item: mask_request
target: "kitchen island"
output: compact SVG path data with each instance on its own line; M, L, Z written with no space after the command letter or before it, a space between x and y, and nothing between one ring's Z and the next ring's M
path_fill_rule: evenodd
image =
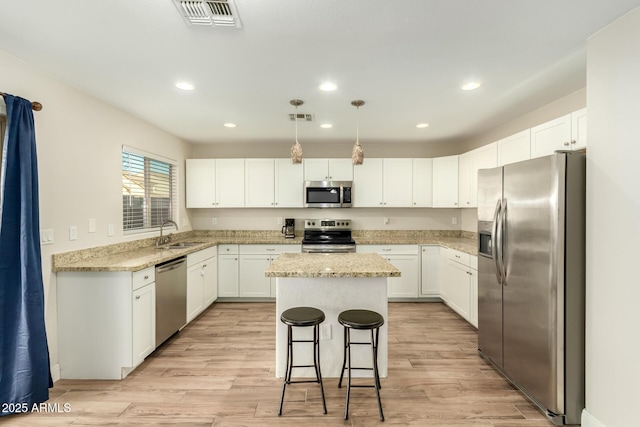
M292 307L307 306L318 308L325 313L325 320L320 327L320 363L323 377L340 377L343 354L343 327L338 322L337 318L340 312L350 309L368 309L379 313L385 318L385 325L380 328L378 356L378 364L381 377L387 377L388 357L387 344L388 340L387 309L387 277L400 277L400 271L378 254L366 253L330 254L286 253L277 258L265 272L265 276L276 278L276 377L283 377L286 363L287 327L279 320L282 312ZM313 363L312 344L299 343L294 345L294 364ZM359 346L352 353L352 366L371 367L371 350L369 346ZM293 328L294 339L312 339L312 328ZM293 377L315 377L314 368L300 368L294 370ZM370 341L369 331L352 331L352 341ZM367 371L354 371L353 376L364 376L371 375Z

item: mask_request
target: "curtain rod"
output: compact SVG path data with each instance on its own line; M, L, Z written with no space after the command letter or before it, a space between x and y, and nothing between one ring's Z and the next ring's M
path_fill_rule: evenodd
M41 103L36 101L31 103L32 107L32 108L34 111L38 111L42 110L43 107ZM7 94L3 92L0 92L0 95L4 98Z

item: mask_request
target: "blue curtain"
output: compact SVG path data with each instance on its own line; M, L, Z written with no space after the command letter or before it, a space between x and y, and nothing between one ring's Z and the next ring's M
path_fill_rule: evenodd
M34 121L31 103L23 98L5 95L7 111L7 126L2 155L2 172L0 180L0 400L6 412L0 411L0 415L7 415L12 412L24 412L25 408L47 401L49 397L49 387L53 386L51 378L44 314L44 295L40 246L37 166Z

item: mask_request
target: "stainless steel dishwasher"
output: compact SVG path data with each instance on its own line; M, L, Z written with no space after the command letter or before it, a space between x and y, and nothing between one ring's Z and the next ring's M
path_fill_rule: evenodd
M182 257L161 264L157 264L155 272L156 286L156 348L166 340L186 324L187 273L186 262L186 257Z

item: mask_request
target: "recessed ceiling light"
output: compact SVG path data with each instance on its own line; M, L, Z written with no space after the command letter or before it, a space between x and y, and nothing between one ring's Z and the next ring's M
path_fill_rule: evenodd
M333 91L337 90L337 85L331 82L325 82L319 86L319 89L323 91Z
M321 128L328 129L333 127L333 125L329 123L324 123L320 125Z
M178 88L182 90L189 91L194 90L194 86L190 83L186 82L178 82L174 85Z
M415 126L418 128L425 128L429 127L429 124L427 123L420 123Z
M234 123L232 123L228 122L230 123L225 123L224 126L228 128L235 128L237 125Z
M468 82L461 86L462 91L463 90L468 91L474 90L480 87L481 85L481 83L477 82Z

